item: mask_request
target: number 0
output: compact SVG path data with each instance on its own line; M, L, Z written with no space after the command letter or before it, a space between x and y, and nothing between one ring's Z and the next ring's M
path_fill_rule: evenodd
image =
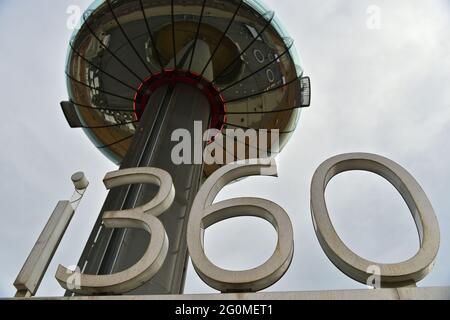
M431 270L438 252L440 239L440 234L438 222L431 204L423 190L414 178L406 170L396 163L386 158L377 155L360 153L345 154L334 157L324 162L317 170L314 175L311 186L311 212L316 234L323 249L330 260L344 273L357 281L366 284L368 278L374 275L368 272L373 265L379 266L381 276L381 287L400 287L414 284L425 277ZM407 261L401 263L387 264L382 264L366 260L353 252L345 245L336 232L330 219L324 195L327 185L333 177L343 172L357 170L369 171L384 177L398 190L410 209L418 229L420 240L420 249L414 257Z

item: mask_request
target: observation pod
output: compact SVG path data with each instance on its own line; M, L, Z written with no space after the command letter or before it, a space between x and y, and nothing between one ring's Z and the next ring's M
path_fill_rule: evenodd
M144 111L149 107L157 113L154 98L163 87L177 83L193 86L203 93L209 103L209 127L225 133L225 129L278 129L280 133L280 149L285 145L297 125L301 107L309 106L309 78L302 78L303 72L298 55L291 39L274 13L255 0L148 0L110 1L95 1L83 15L81 28L71 38L66 72L70 102L65 104L64 109L66 116L73 127L82 127L94 144L115 163L121 164L128 150ZM218 167L204 166L207 176ZM184 113L183 106L174 112ZM268 144L270 154L270 140Z
M267 155L275 155L285 145L297 126L301 108L310 105L310 80L304 76L300 61L291 39L273 12L255 0L100 0L94 2L83 15L80 26L70 41L66 70L69 100L60 104L71 127L83 129L97 148L122 168L155 167L167 171L173 178L176 195L172 206L160 217L169 238L168 254L161 269L151 280L129 294L178 294L183 292L188 258L186 239L186 232L190 209L203 180L225 163L236 160L235 156L226 156L232 151L244 148L246 158L253 154L250 149L255 148ZM84 274L112 274L131 267L144 253L150 240L148 233L132 229L106 229L102 223L102 212L127 209L151 201L158 191L158 187L150 185L134 185L127 187L114 188L110 191L78 264ZM265 137L259 136L255 147L245 140L233 139L230 151L226 145L219 145L225 158L220 164L206 165L202 160L189 164L175 164L171 155L175 145L172 134L180 128L194 135L199 131L195 123L201 123L201 135L208 129L215 129L215 133L207 138L203 145L215 145L227 139L230 130L265 129L269 130ZM274 150L272 143L274 134L271 130L279 130L279 149Z

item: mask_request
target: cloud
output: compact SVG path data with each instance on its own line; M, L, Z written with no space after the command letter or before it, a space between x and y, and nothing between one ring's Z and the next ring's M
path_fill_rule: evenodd
M220 199L244 196L254 196L266 198L279 204L290 214L295 230L295 255L290 271L269 291L319 290L363 287L341 273L327 259L316 239L309 212L309 184L314 171L321 162L335 154L357 151L373 152L389 157L409 170L421 184L433 203L441 225L441 249L435 269L421 285L450 285L450 217L446 214L450 204L448 192L450 150L448 142L450 131L450 54L450 12L448 2L437 0L424 2L416 0L382 1L330 0L321 2L310 0L266 1L283 21L295 42L303 60L306 74L312 77L313 101L311 108L303 111L298 129L279 159L279 178L251 178L229 186L219 195ZM77 262L106 194L101 182L105 173L115 169L92 145L82 132L68 128L58 106L59 101L67 98L64 76L65 55L71 31L66 29L66 9L73 1L41 1L39 7L30 1L7 2L0 10L0 37L2 44L0 59L2 113L0 171L3 180L0 185L2 222L0 236L0 295L14 295L12 282L58 200L69 197L71 192L70 174L82 168L91 180L91 186L61 245L40 290L39 295L60 295L62 291L53 277L57 264L73 265ZM414 253L418 246L416 232L407 208L393 188L374 176L355 173L336 178L328 188L327 197L333 221L339 233L350 247L360 254L381 261L397 261ZM267 257L266 246L272 248L274 237L264 223L255 224L250 220L231 220L208 231L207 248L216 263L237 268L257 258ZM379 5L382 16L381 30L373 31L366 28L368 5ZM211 292L190 267L186 288L186 292ZM90 1L75 1L85 8ZM249 230L254 230L255 234L244 235Z

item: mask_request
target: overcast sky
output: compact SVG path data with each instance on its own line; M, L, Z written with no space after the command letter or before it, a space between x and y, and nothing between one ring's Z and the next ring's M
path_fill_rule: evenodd
M303 110L298 129L278 160L279 178L251 178L226 187L217 200L241 196L255 196L269 199L281 205L290 215L295 231L295 256L289 272L267 291L290 291L365 288L335 268L322 251L314 233L309 210L309 186L314 171L323 161L334 155L350 152L372 152L388 157L402 165L419 181L434 206L441 227L441 246L435 269L418 286L450 286L450 2L446 0L371 0L266 0L268 4L284 22L296 43L306 74L312 78L313 98L312 108ZM102 180L105 174L116 169L90 142L81 130L69 129L58 103L67 98L64 71L68 40L72 32L66 26L68 5L78 5L85 10L90 0L0 0L0 107L2 118L0 129L0 296L11 296L15 293L12 283L58 200L67 199L72 193L71 174L79 170L85 170L91 185L62 242L38 294L43 297L63 294L54 276L58 263L70 266L76 264L106 195ZM359 255L371 260L388 263L403 261L413 256L420 245L413 220L400 196L388 182L372 174L355 172L335 177L327 191L328 206L335 227L346 244ZM276 234L268 223L251 217L223 222L207 230L205 245L209 258L221 267L239 270L258 266L271 255L276 242ZM190 267L186 288L187 293L215 292L200 280ZM367 28L367 9L372 5L379 6L381 15L381 30Z

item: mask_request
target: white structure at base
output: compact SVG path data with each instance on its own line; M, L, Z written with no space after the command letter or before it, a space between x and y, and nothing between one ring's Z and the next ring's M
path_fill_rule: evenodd
M450 300L450 287L426 287L422 288L410 287L390 289L380 289L344 290L328 291L282 292L267 293L263 292L255 293L208 294L180 295L158 295L136 296L92 296L31 298L34 300L91 300L95 301L108 300L139 300L156 301L189 300L194 301L198 300L223 301L231 301L236 300L245 301L250 300L254 301L293 300Z

